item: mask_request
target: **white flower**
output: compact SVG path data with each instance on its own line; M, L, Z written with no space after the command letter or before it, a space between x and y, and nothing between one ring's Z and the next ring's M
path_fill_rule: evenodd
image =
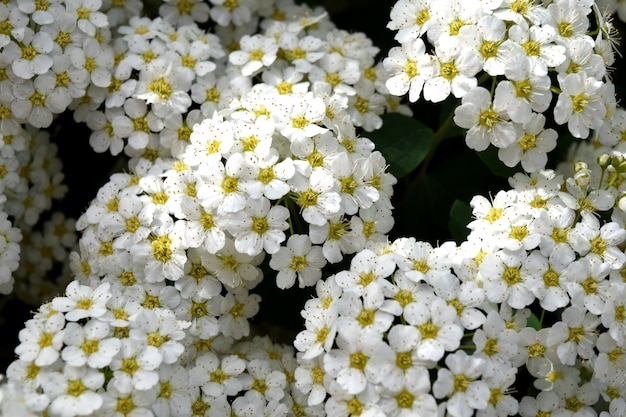
M294 161L288 157L282 160L277 150L271 147L265 156L261 157L251 157L249 161L252 171L252 176L256 177L257 181L247 185L247 190L252 198L260 198L263 196L271 200L278 200L290 191L290 187L286 182L295 175L295 168Z
M183 162L192 167L197 167L210 166L213 161L221 159L222 156L230 150L234 143L233 130L231 123L224 122L224 118L216 113L211 117L206 118L201 122L193 126L190 136L190 143L181 157Z
M486 318L484 314L479 308L484 301L484 290L474 281L460 281L454 274L442 274L430 281L436 295L445 301L456 309L457 315L463 328L470 330L478 328L484 322ZM397 278L397 273L393 278Z
M564 46L554 44L554 40L556 36L556 30L553 26L547 25L534 25L530 26L526 20L521 20L509 29L509 38L521 47L520 51L526 55L530 63L530 71L540 77L547 75L548 67L555 67L560 64L565 60L565 54L566 50Z
M276 253L279 249L281 244L286 238L284 232L289 226L286 220L290 216L289 211L286 207L278 205L272 207L269 201L265 198L261 198L257 200L249 200L244 210L234 213L229 216L227 228L232 234L235 239L235 247L238 251L253 256L259 255L263 251L272 254Z
M66 0L67 13L75 14L78 17L77 26L82 31L89 37L94 37L96 33L97 29L103 28L108 25L108 20L105 14L100 11L102 4L102 0Z
M62 358L68 365L79 367L87 364L92 368L102 368L109 365L114 355L116 355L120 348L120 340L116 338L108 337L110 328L108 324L99 320L91 320L83 326L73 322L68 323L65 329L64 343L67 345L62 352Z
M129 392L137 390L144 391L149 390L157 384L159 380L157 369L161 362L162 356L158 353L158 349L153 346L144 346L136 341L131 339L122 339L120 353L113 358L110 367L113 372L113 378L110 383L115 386L118 390L125 392Z
M68 417L88 415L99 409L103 402L102 397L96 391L104 385L104 374L98 371L88 368L65 365L62 372L51 374L46 382L43 386L45 391L49 396L54 397L49 407L50 412L61 417Z
M324 133L327 129L319 125L325 115L325 105L322 98L315 96L313 92L306 92L303 96L293 97L284 100L285 110L276 114L277 127L281 134L288 138L291 142L303 140Z
M509 393L511 385L515 383L516 380L517 368L504 368L485 380L489 386L490 392L489 405L485 409L477 411L477 417L490 417L515 415L518 411L518 400Z
M301 288L314 285L322 277L322 269L326 264L325 257L324 259L321 246L313 246L308 235L291 235L288 240L286 246L282 246L272 257L269 263L270 267L278 272L276 279L278 288L290 288L295 282L298 277L299 287Z
M382 288L384 279L392 274L396 265L393 258L390 254L379 255L368 249L364 249L355 255L352 259L350 265L350 269L338 272L335 276L335 280L339 286L345 290L351 290L355 291L359 294L366 292L379 292Z
M34 81L28 80L15 85L13 91L15 99L11 104L11 110L14 116L20 120L26 121L35 127L40 128L48 127L52 123L54 114L59 114L66 110L69 103L65 101L64 97L56 96L52 94L55 90L55 81L50 77L36 77Z
M40 319L32 319L28 320L18 334L20 344L15 348L15 352L19 357L21 361L32 362L38 367L50 365L56 361L60 356L60 352L63 346L65 318L61 315L55 315L46 320Z
M212 352L208 351L198 355L195 360L195 364L189 371L189 380L191 385L198 386L202 388L203 393L214 397L218 397L224 394L231 396L237 395L243 388L241 379L238 377L246 370L246 365L245 361L235 355L229 354L220 358Z
M563 415L567 416L586 415L584 414L593 415L596 413L593 407L598 402L599 396L599 392L595 384L591 382L586 382L584 383L571 384L565 386L560 396L560 410L568 410L563 412ZM577 408L576 411L568 409L567 405L573 403L577 404ZM554 413L558 415L558 411Z
M485 367L483 375L490 378L500 373L502 369L506 369L512 367L512 361L518 353L518 335L515 330L506 328L505 322L494 309L487 314L487 317L481 328L476 330L472 339L476 347L475 356L485 359Z
M184 346L179 342L185 335L184 329L190 324L177 320L172 310L160 308L156 309L143 309L131 317L131 328L129 333L129 337L140 344L154 347L158 349L158 354L162 357L161 362L167 364L172 364L176 362L184 350Z
M589 129L596 129L600 128L604 120L606 113L606 109L602 96L603 92L606 87L604 83L591 77L587 77L585 72L569 74L558 81L562 91L559 95L554 111L555 122L559 124L568 123L568 129L574 137L581 138L587 138L589 134Z
M313 63L317 61L325 55L321 50L323 46L323 41L319 38L315 36L299 36L290 32L282 32L278 40L280 48L286 52L286 58L295 68L295 74L301 74L308 73L313 66ZM285 74L290 73L286 68Z
M76 321L86 318L97 318L106 319L109 315L106 306L107 301L111 298L110 284L104 282L95 288L80 284L78 281L72 281L66 288L65 293L66 297L57 297L52 300L52 305L55 310L66 313L65 318L69 321Z
M519 412L522 417L535 417L541 413L550 414L558 409L559 401L559 396L553 391L543 391L538 393L536 398L529 396L524 396L519 403Z
M589 38L586 34L590 21L587 15L591 12L591 2L577 2L569 0L559 0L552 4L548 5L547 10L549 14L547 21L548 25L557 29L557 35L556 39L559 43L567 45L574 40L583 38Z
M521 273L521 268L523 263L527 256L525 250L519 250L515 252L510 252L505 250L501 250L494 253L490 253L485 256L479 268L479 272L484 282L483 286L487 299L492 302L499 303L505 302L513 308L519 309L529 305L534 301L534 296L528 288L527 284Z
M390 14L390 20L387 24L387 28L398 32L393 37L402 44L409 42L422 36L428 29L432 23L431 16L432 13L430 0L420 0L416 1L408 0L398 0L392 7Z
M608 222L601 226L597 218L592 214L584 211L582 221L577 223L572 233L572 248L581 255L586 255L608 264L611 269L620 269L626 261L626 256L622 250L618 247L626 238L626 231L617 222Z
M585 359L594 359L596 356L594 349L595 342L597 338L597 327L601 321L599 317L593 314L588 312L583 308L571 306L565 309L561 316L562 320L552 325L547 340L547 344L551 347L556 346L556 350L558 357L563 364L573 366L578 357Z
M11 42L4 46L2 54L6 56L10 63L14 74L18 77L24 79L31 79L36 75L41 75L47 72L51 68L53 63L52 54L54 43L49 33L41 31L35 32L30 28L23 28L23 33L19 42Z
M556 147L558 134L555 130L550 128L544 129L545 117L543 114L538 114L532 113L529 120L521 126L516 126L516 139L514 143L504 148L498 149L498 158L506 165L510 167L514 167L520 162L524 171L532 173L542 169L546 166L548 160L547 153L551 151Z
M563 271L562 276L566 283L572 306L583 307L590 312L597 315L601 314L608 297L607 296L610 290L609 282L606 280L609 270L607 263L594 261L593 257L585 256L579 260L575 261Z
M189 321L192 325L187 329L190 335L199 337L205 339L215 337L219 332L218 317L220 304L222 297L219 295L214 296L208 300L194 293L191 298L183 299L175 309L176 317Z
M181 208L186 220L185 227L185 237L190 248L202 248L206 250L210 253L214 254L224 247L226 237L223 226L220 222L221 217L217 213L217 204L210 206L201 205L197 199L188 196L184 196L181 201Z
M202 181L198 184L197 191L197 197L201 204L206 207L217 207L218 214L231 213L237 212L245 208L249 198L244 186L246 182L253 183L252 170L241 153L235 153L228 158L225 165L215 157L211 160L215 163L208 169L202 169Z
M322 403L326 398L326 389L324 385L328 378L322 369L321 356L314 359L308 360L304 359L300 353L297 355L298 366L294 372L294 385L297 391L308 395L307 402L308 406L314 406Z
M497 84L495 92L494 102L497 106L505 109L512 120L517 123L527 123L531 120L532 112L543 113L549 106L552 98L552 94L550 90L551 83L550 79L547 75L541 76L537 75L531 71L530 61L525 54L517 53L511 56L504 66L504 73L507 79Z
M351 327L345 327L343 332L338 334L336 341L338 348L330 350L324 357L324 371L334 378L341 389L352 395L362 393L369 384L374 384L380 381L384 376L382 372L383 366L393 355L388 345L383 342L381 334L376 330L369 328L362 330Z
M433 58L431 55L425 53L425 44L421 38L417 38L401 46L390 49L387 56L383 61L384 70L388 72L389 76L385 83L389 93L398 96L402 96L408 92L408 97L410 102L414 102L418 100L422 90L425 81L433 76L434 67L432 62Z
M482 61L478 52L470 48L463 48L459 50L443 47L437 49L436 60L433 77L425 81L423 93L425 99L436 103L445 100L451 92L456 98L460 98L473 88L477 86L477 80L475 76L482 68Z
M462 99L461 105L456 108L454 112L454 121L458 126L469 130L466 133L466 143L472 149L479 151L484 151L491 144L499 148L504 148L514 143L516 135L513 124L508 120L508 116L506 112L506 107L498 107L496 102L491 103L491 96L488 90L482 87L475 87L466 92Z
M354 95L355 91L353 85L360 79L360 68L358 62L352 59L346 58L337 53L327 53L312 67L308 77L313 82L321 81L330 84L334 92L349 96Z
M109 415L116 417L137 416L149 416L152 414L149 407L155 401L157 392L155 389L149 390L140 390L129 387L120 387L116 382L114 378L106 385L106 391L102 393L103 403L101 409Z
M625 304L626 300L625 293L626 289L623 285L616 288L612 288L609 294L609 299L605 306L601 316L603 326L608 329L608 334L621 345L623 344L626 339L626 324L624 316L622 313L626 308Z
M562 246L557 246L551 253L549 258L545 257L538 252L534 252L527 258L521 273L527 277L527 286L537 298L542 308L548 311L554 311L559 308L565 307L569 302L569 297L566 291L566 281L563 280L561 275L567 266L571 264L574 259L574 254L566 249Z
M381 333L387 332L394 319L393 315L383 309L385 300L384 295L380 292L372 292L359 295L355 291L346 290L338 301L337 306L340 316L337 321L337 328L339 333L342 333L345 327L351 326L358 329L371 328Z
M365 131L369 132L380 129L382 125L382 120L380 116L385 112L387 104L385 97L377 91L374 83L366 79L363 79L354 84L355 94L348 97L348 106L347 111L351 118L354 125L358 127L362 127Z
M463 329L456 323L457 315L456 309L439 298L434 298L428 303L422 303L418 300L407 305L404 309L403 316L409 324L416 326L419 331L418 340L416 347L416 352L419 359L429 361L438 361L443 357L446 351L454 351L459 347L461 339L463 335Z
M285 394L285 389L287 385L286 377L284 373L278 370L273 370L268 360L254 359L247 363L247 369L249 377L244 380L244 389L257 391L268 400L279 401Z
M188 94L191 86L191 80L188 74L175 67L172 59L166 55L150 62L144 70L140 72L139 80L134 97L141 99L152 105L152 110L158 116L162 118L166 117L169 112L185 113L192 103L191 99Z
M229 26L231 23L237 26L242 26L250 20L252 16L252 12L256 10L255 3L249 0L238 0L236 3L232 4L224 0L210 0L211 4L210 17L221 26Z
M257 263L254 257L238 251L234 245L234 241L230 239L226 239L224 246L217 254L206 254L206 259L207 269L221 282L225 285L231 288L239 286L243 281L252 282L256 281L261 275L261 271L256 267Z
M178 27L191 26L194 22L201 23L207 22L209 18L210 9L209 5L201 1L197 0L186 2L188 0L174 0L165 2L159 6L159 15L163 17L163 19Z
M512 42L506 39L506 26L503 20L496 16L488 14L481 16L476 25L470 24L466 24L460 27L458 31L458 40L457 44L462 48L470 48L478 50L483 60L482 70L491 76L504 75L506 64L511 60L510 53L512 49ZM439 47L446 45L443 42Z
M256 34L252 35L245 35L239 40L240 49L230 53L229 58L229 62L237 66L241 67L241 74L245 76L250 76L254 74L264 67L269 67L276 59L276 54L278 50L278 46L274 38L265 36L261 34Z
M117 210L108 212L104 214L101 224L104 228L112 231L117 236L114 240L113 245L117 248L129 250L136 244L149 236L152 217L143 210L144 206L141 200L137 195L130 194L124 194L119 197Z
M434 397L430 393L430 381L427 369L422 367L409 368L402 377L402 384L398 389L388 393L381 398L381 406L385 412L385 415L391 415L401 417L437 415L437 404Z
M248 336L250 331L249 320L258 313L261 297L257 294L250 294L245 287L241 286L229 292L223 297L220 305L219 330L225 336L237 339Z
M486 382L479 379L481 377L484 365L484 359L479 358L467 355L464 351L457 351L452 354L448 355L445 360L446 367L442 367L438 372L437 378L433 385L433 394L437 399L447 398L446 404L446 408L452 417L469 417L473 414L475 410L481 410L487 408L490 395L490 389Z
M89 37L84 40L81 48L73 49L70 54L70 58L73 66L87 73L87 79L90 79L93 84L99 87L108 87L111 83L114 64L114 52L112 48L106 44L102 45L94 38Z
M365 248L365 240L363 234L358 232L357 217L355 216L349 219L342 215L330 216L330 219L321 226L310 225L310 235L311 239L314 244L323 244L322 249L324 256L329 262L334 263L340 262L343 258L343 254L351 254Z
M186 259L185 249L184 230L185 225L183 221L178 221L174 222L170 216L161 214L154 221L151 234L147 241L137 244L130 249L133 256L133 262L136 269L143 271L146 281L151 282L160 282L167 279L168 280L175 281L183 276Z
M296 204L301 207L304 220L311 224L319 226L324 225L331 216L339 212L341 208L341 197L336 191L335 180L331 173L325 169L321 168L314 168L309 176L308 183L304 184L299 184L296 188Z
M159 377L158 396L151 405L152 410L157 417L177 416L182 415L183 411L190 408L191 398L189 384L189 376L187 370L180 365L172 365L162 364L159 368Z
M302 353L302 358L305 360L321 357L324 352L328 352L332 348L337 329L336 325L338 317L337 308L331 307L325 309L315 308L313 304L310 302L306 304L302 314L305 320L305 329L298 333L294 341L295 348Z

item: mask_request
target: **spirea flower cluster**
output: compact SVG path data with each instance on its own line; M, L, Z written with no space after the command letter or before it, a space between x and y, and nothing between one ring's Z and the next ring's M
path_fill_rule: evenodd
M58 90L31 92L42 100L25 99L31 111L23 117L9 111L5 120L20 129L48 128L66 110L92 130L89 140L93 150L126 157L128 172L113 174L74 225L54 218L53 238L44 244L60 260L69 257L70 281L63 295L44 303L19 334L18 359L7 369L8 389L1 406L5 414L64 416L89 415L179 415L302 414L302 398L285 395L293 384L294 349L250 338L250 321L259 311L260 296L251 292L263 280L262 261L275 271L278 288L314 286L321 277L322 268L381 240L393 225L390 200L395 179L372 142L356 132L378 129L385 111L402 109L397 100L388 99L373 58L378 51L365 36L335 29L325 12L285 2L279 5L250 3L191 7L160 5L158 18L132 16L138 5L129 1L127 10L95 3L77 5L75 14L63 3L54 4L46 21L19 20L27 27L56 29L53 46L37 55L44 63L57 58L61 69L32 62L28 73L15 58L6 71L22 74L21 80L8 76L11 90L52 77ZM78 242L66 239L61 247L56 243L72 228L81 231ZM43 276L52 268L44 255L37 266ZM214 24L200 27L209 12ZM19 15L20 6L9 2L11 12ZM19 45L18 31L7 37ZM73 98L59 105L57 97Z
M466 130L466 143L472 150L483 151L491 145L498 149L498 157L506 166L513 167L520 163L526 173L542 169L547 161L547 153L556 147L557 133L551 128L545 127L546 116L558 125L566 125L571 135L577 138L589 138L591 130L597 130L611 117L616 106L615 91L607 70L615 61L616 34L614 26L597 4L591 1L561 0L546 2L536 2L524 0L458 1L401 0L394 4L387 27L393 30L400 45L392 48L382 63L391 76L385 83L391 93L397 95L407 94L412 103L421 97L436 104L452 95L459 100L453 118L455 124Z
M1 3L0 51L5 77L0 77L1 191L0 292L36 287L34 293L45 293L41 278L63 262L63 290L43 302L24 326L0 391L0 415L64 417L319 416L431 416L614 417L626 415L626 258L625 111L619 107L606 68L613 63L614 30L591 1L557 0L548 4L529 2L399 0L391 10L389 26L401 44L376 63L377 49L366 35L337 29L324 10L286 1L174 0L151 5L154 16L143 15L143 2L80 0L20 2ZM380 129L384 112L412 113L401 98L439 103L452 96L459 101L448 119L467 130L466 143L479 152L494 144L503 163L523 169L508 180L512 189L470 199L472 218L464 242L433 245L408 236L388 241L394 223L391 200L396 179L367 133ZM52 200L65 194L61 168L50 132L63 113L88 128L91 149L121 158L124 170L111 175L76 221L55 213L35 230ZM300 311L305 326L290 344L277 343L253 325L262 305L258 288L267 279L277 292L294 287L315 289ZM567 159L551 170L546 164L563 125L575 139Z
M617 198L623 177L624 154L583 146L575 155L575 169L545 170L532 174L518 174L510 179L512 190L498 192L491 201L478 195L471 202L474 219L468 226L472 232L460 246L450 242L435 247L410 237L358 252L348 268L316 284L316 297L306 303L302 312L306 328L295 337L299 365L295 372L296 384L307 393L309 406L325 401L327 416L374 415L525 416L617 416L626 413L624 369L626 318L625 292L624 213ZM538 391L531 395L528 386Z
M197 170L202 147L218 146L190 138L193 126L208 118L235 117L224 131L205 126L206 134L224 135L222 145L209 151L223 156L223 175L245 177L227 200L238 200L221 208L230 213L244 208L244 191L255 200L293 200L298 192L305 217L322 229L332 214L334 241L325 256L337 263L341 252L358 250L364 242L346 243L345 231L362 226L352 215L367 208L365 226L377 209L389 210L384 198L373 208L381 193L389 194L393 181L382 173L386 164L367 139L356 138L355 128L368 131L380 128L384 111L409 111L387 92L375 56L379 51L365 35L337 29L323 10L285 2L173 2L151 5L157 16L142 16L143 3L136 0L121 4L105 2L8 2L2 5L2 85L0 94L2 153L0 184L3 198L1 207L8 218L1 287L2 293L10 293L16 285L18 296L35 305L54 290L47 276L60 269L60 289L71 280L71 271L62 262L71 251L77 250L75 219L66 219L59 211L48 217L54 199L62 199L67 191L55 144L47 138L61 113L90 128L89 143L94 151L124 156L135 178L145 176L154 162L181 157L192 141L195 156L186 155L184 163ZM372 236L389 231L390 220L367 233ZM209 212L222 203L219 198L203 199ZM371 159L352 172L351 163L362 155ZM303 256L307 242L292 243L298 256ZM283 265L290 254L281 251L275 262ZM280 218L282 232L285 211L279 208L272 212ZM313 194L319 194L319 203L302 203ZM318 245L326 241L324 229L314 239ZM100 221L92 208L85 222ZM310 187L301 179L316 170ZM287 197L286 180L298 184ZM267 209L257 204L249 208L256 213ZM153 175L164 173L166 164L154 169ZM258 241L250 251L252 256L259 253ZM323 262L314 249L315 265ZM316 279L306 270L308 284ZM224 238L213 245L224 246ZM328 172L338 175L331 181ZM335 180L344 182L341 190ZM201 163L211 166L212 159Z

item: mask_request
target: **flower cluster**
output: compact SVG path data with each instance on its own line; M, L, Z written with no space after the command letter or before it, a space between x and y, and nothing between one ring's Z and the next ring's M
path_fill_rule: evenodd
M546 4L529 1L400 0L392 7L388 26L401 44L376 63L379 50L365 34L337 29L324 10L287 1L173 0L151 5L153 16L143 15L143 2L94 0L20 1L1 4L0 145L0 291L21 293L44 299L42 278L62 263L62 294L43 301L18 334L19 343L0 389L0 414L55 417L326 416L436 416L609 417L626 415L626 148L626 110L619 108L607 69L614 61L615 29L591 0L556 0ZM387 161L366 134L381 128L384 112L412 114L408 102L456 100L443 130L453 123L467 130L464 141L477 152L495 145L502 163L523 170L508 179L511 189L472 198L467 238L435 245L407 236L388 241L394 223L391 200L397 179L387 171ZM64 113L88 128L91 149L120 158L123 170L112 174L76 221L56 212L44 220L43 213L67 191L50 132ZM316 294L301 306L304 327L290 345L275 342L253 322L261 310L260 284L267 279L276 290L308 287ZM567 159L549 170L546 162L566 124L573 143Z
M90 129L89 144L95 152L124 156L135 180L146 175L155 161L181 159L188 145L194 142L183 163L200 170L214 163L210 158L200 164L204 151L222 155L223 174L230 177L238 169L242 184L227 200L238 200L222 207L230 214L248 204L240 193L244 192L257 202L263 199L293 201L298 194L305 219L315 222L315 244L325 243L329 227L335 241L326 245L326 258L337 263L342 253L358 251L363 242L345 243L381 209L390 220L386 198L394 181L384 172L385 162L369 140L358 138L355 132L379 129L384 111L411 112L385 90L382 67L374 61L379 51L365 35L337 29L325 11L286 1L278 4L255 2L165 2L151 6L158 16L142 16L144 4L137 0L120 4L100 1L8 2L2 6L2 56L1 132L3 136L0 184L3 196L0 208L8 215L7 249L1 248L6 267L0 279L3 293L10 293L16 285L19 297L36 306L54 290L48 276L54 271L61 270L57 285L64 288L72 273L66 265L58 266L77 245L75 221L58 212L44 218L54 199L61 199L67 193L62 168L49 132L63 113ZM226 117L230 126L216 130L206 122L204 134L227 134L218 148L207 139L192 139L192 128L208 117L218 124ZM307 242L297 239L277 256L276 264L284 269L290 255L305 256ZM239 216L239 248L250 217L268 210L263 203L250 205L247 218ZM92 207L88 216L77 224L82 231L89 222L101 220ZM201 201L210 212L223 202L215 196ZM391 229L390 221L366 233L373 238ZM306 270L300 281L312 285L317 275ZM278 208L272 212L281 219L279 229L284 230L285 210ZM158 164L150 175L161 175L169 163ZM365 223L350 219L362 208ZM363 156L370 159L352 170L352 163ZM267 232L268 247L281 238ZM316 268L323 262L313 249ZM197 237L190 246L197 247L205 238ZM248 253L259 254L259 242ZM224 237L213 245L224 247ZM292 193L284 189L289 179ZM310 186L302 178L311 176Z
M194 331L186 332L197 318L193 313L205 308L198 304L174 307L176 297L173 293L148 296L142 301L126 298L107 282L94 288L71 281L63 297L56 297L42 306L19 334L21 344L15 349L20 358L9 366L7 373L9 382L7 395L15 395L18 400L1 399L3 415L34 416L44 414L54 416L221 416L261 414L283 416L311 408L302 402L302 396L291 388L296 361L292 347L273 343L266 337L256 336L248 340L237 342L229 336L209 338ZM254 310L254 305L238 305L243 317ZM214 299L211 308L219 308L220 301ZM223 298L221 304L229 304Z
M399 0L393 7L388 27L396 32L395 39L402 44L391 49L383 62L390 76L386 84L391 93L397 95L407 94L410 101L417 101L422 94L425 100L437 103L451 95L460 100L452 118L459 127L466 129L466 143L472 150L483 151L492 145L498 149L498 157L506 166L513 167L520 163L526 172L538 171L546 165L547 153L556 147L556 131L545 127L546 115L551 109L550 118L559 125L567 124L568 131L576 138L588 138L591 130L597 130L611 117L616 105L613 85L606 70L615 62L615 28L593 1L558 0L551 2L536 2L524 0L486 2L449 0L433 2L429 1Z
M18 358L7 370L10 389L21 393L2 402L4 412L68 417L78 415L224 415L259 412L280 415L305 407L300 397L290 396L295 356L289 349L251 339L250 321L259 311L260 296L251 292L263 280L262 266L275 271L278 288L314 286L322 276L322 268L383 239L393 224L390 199L396 179L388 173L385 159L360 132L379 129L385 111L409 111L387 94L374 58L378 51L365 36L336 29L324 12L286 2L263 7L253 2L208 8L201 2L190 8L163 3L156 18L133 16L138 4L130 2L123 8L94 4L59 4L43 22L39 13L21 23L38 28L44 35L54 30L54 45L37 56L45 63L50 58L60 66L8 67L24 76L9 87L14 90L50 78L68 81L53 91L40 91L42 105L21 118L9 113L6 120L25 130L50 127L57 115L70 110L75 122L84 123L91 131L89 142L93 150L126 157L127 172L112 174L76 222L54 215L32 244L41 251L27 251L22 262L44 276L52 269L51 259L68 260L66 276L72 276L63 296L45 302L19 335ZM40 156L36 164L61 168ZM14 241L8 241L6 253L18 252ZM19 5L8 3L8 9L19 17ZM19 228L5 236L19 242ZM7 36L21 46L17 32ZM69 90L72 100L57 102Z
M458 246L451 242L435 247L412 238L403 238L356 253L349 268L317 283L315 298L307 302L302 313L306 328L295 338L299 365L295 373L296 385L307 393L310 406L324 401L328 416L353 415L407 415L493 416L594 415L617 416L626 413L625 348L626 315L624 274L626 259L622 245L626 240L624 213L615 201L616 180L625 174L616 171L624 157L604 157L601 172L592 172L598 152L587 148L578 152L575 172L564 180L566 173L544 170L532 175L518 174L510 179L512 190L498 192L492 201L478 195L471 201L474 219L468 226L472 233ZM531 395L530 385L539 393Z

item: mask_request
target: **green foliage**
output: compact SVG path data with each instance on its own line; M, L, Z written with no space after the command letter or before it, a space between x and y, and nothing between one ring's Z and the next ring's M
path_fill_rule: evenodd
M469 230L466 225L471 221L472 215L472 211L471 206L467 203L458 199L456 199L452 205L450 212L450 218L449 216L448 226L454 240L459 244L466 239L469 233Z
M398 178L403 178L414 170L426 157L430 149L433 142L433 132L430 128L420 121L410 117L397 113L388 113L382 116L383 120L383 127L377 131L371 132L367 135L376 145L377 149L382 153L389 165L389 169L392 174Z
M510 168L504 165L498 158L498 151L496 147L490 146L485 151L477 153L479 157L486 167L488 167L492 174L502 178L508 178L512 176L517 172L523 171L522 170L519 164L516 167Z

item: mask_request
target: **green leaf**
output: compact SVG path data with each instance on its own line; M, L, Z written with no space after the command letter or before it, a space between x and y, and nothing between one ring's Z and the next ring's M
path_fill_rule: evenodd
M423 123L413 118L397 113L387 113L382 116L383 122L382 128L367 135L375 144L377 149L382 153L389 165L390 172L397 178L401 178L413 171L424 159L428 153L433 141L433 131Z
M478 155L481 160L489 169L494 175L505 178L509 178L521 170L520 166L515 167L511 168L506 166L503 162L499 160L498 155L498 151L494 146L489 146L486 150L478 153Z
M448 225L451 234L454 240L459 244L466 239L469 233L467 226L472 219L472 207L467 203L457 199L454 202L450 210L450 215Z
M531 313L527 320L527 326L530 327L535 328L533 329L539 330L541 329L541 325L539 320L537 316L533 313Z

